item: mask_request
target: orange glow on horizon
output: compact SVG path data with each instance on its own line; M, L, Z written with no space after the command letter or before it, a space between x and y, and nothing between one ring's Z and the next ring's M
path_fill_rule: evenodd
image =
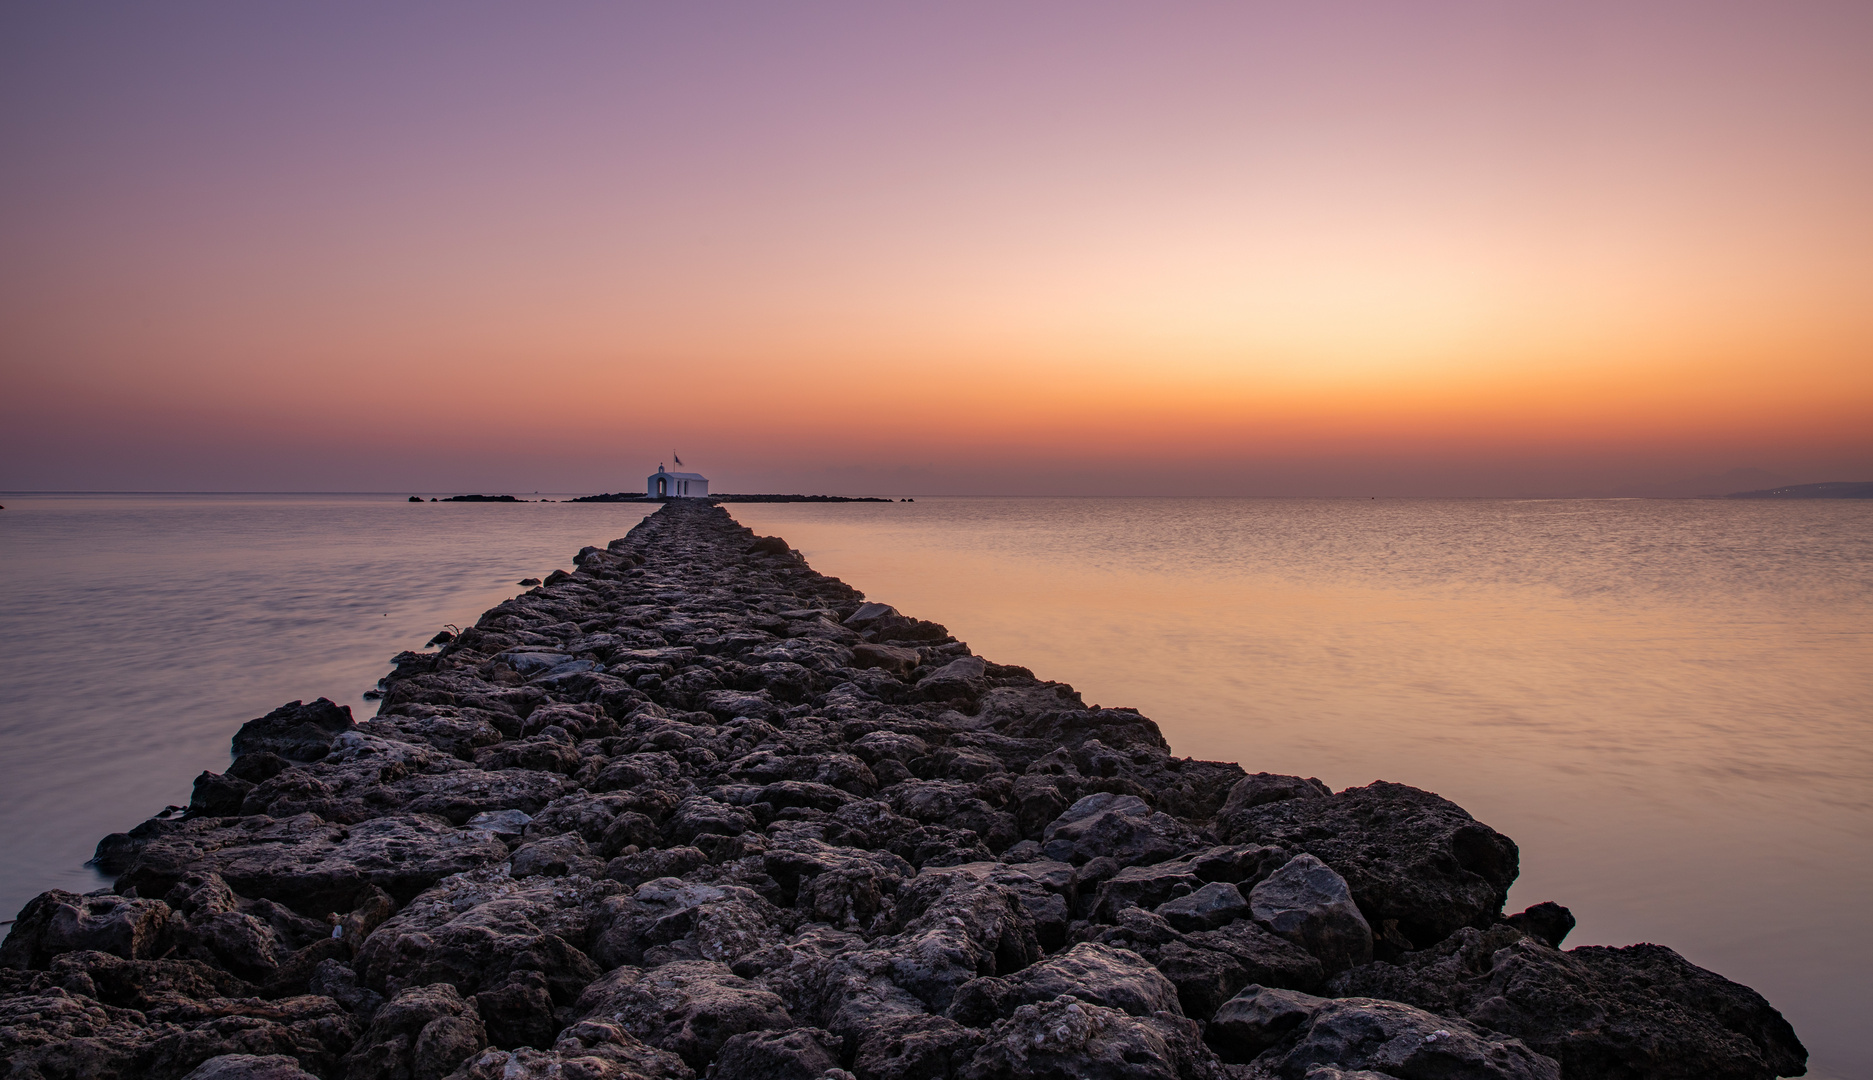
M771 485L820 483L818 462L936 477L962 491L996 461L1021 491L1139 459L1205 461L1222 487L1249 491L1283 468L1302 491L1316 462L1441 463L1422 490L1610 489L1598 465L1567 482L1569 462L1614 461L1659 478L1749 467L1815 480L1873 471L1873 160L1873 86L1857 51L1866 13L1696 9L1681 19L1605 3L1543 16L1440 0L1407 16L1373 5L1360 22L1274 8L1086 17L1070 41L1040 15L846 12L832 23L581 15L560 27L480 13L439 41L422 21L358 35L345 15L256 14L192 35L129 15L97 39L47 13L23 20L0 119L21 165L0 182L0 372L6 380L0 486L423 485L421 477L534 476L533 486L601 487L623 460L678 442ZM902 45L895 53L828 46L867 32ZM1461 478L1515 460L1531 480ZM425 457L367 465L364 448Z

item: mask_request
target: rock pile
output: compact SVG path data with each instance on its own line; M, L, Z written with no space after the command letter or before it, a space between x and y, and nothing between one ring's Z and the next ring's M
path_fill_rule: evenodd
M241 728L227 772L199 776L188 812L149 820L98 845L114 891L42 894L24 908L0 950L0 1046L7 1078L518 1080L1113 1077L1453 1080L1798 1076L1806 1055L1787 1022L1759 996L1657 947L1559 949L1572 917L1551 903L1505 919L1502 902L1519 869L1516 845L1437 795L1389 782L1333 793L1318 782L1174 756L1154 723L1132 710L1088 707L1071 688L975 656L941 626L911 618L811 569L780 539L755 537L718 508L675 502L430 652L398 655L378 715L361 723L332 702L291 703Z

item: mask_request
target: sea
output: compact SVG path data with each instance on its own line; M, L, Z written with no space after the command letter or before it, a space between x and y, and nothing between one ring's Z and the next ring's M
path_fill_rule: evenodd
M729 505L756 532L783 536L816 567L909 614L943 623L981 655L1075 685L1090 703L1136 707L1159 723L1176 753L1319 778L1337 789L1385 778L1438 792L1518 842L1523 863L1510 909L1553 899L1580 920L1567 945L1657 942L1761 992L1787 1015L1812 1053L1810 1076L1833 1080L1873 1076L1873 668L1873 501L1256 499L1166 498L949 498L886 503ZM411 502L398 495L0 494L0 906L9 915L47 887L86 891L108 884L84 866L98 838L186 800L197 773L224 768L237 726L289 700L328 696L366 717L390 657L522 590L518 580L569 567L576 549L622 536L651 508L627 504Z

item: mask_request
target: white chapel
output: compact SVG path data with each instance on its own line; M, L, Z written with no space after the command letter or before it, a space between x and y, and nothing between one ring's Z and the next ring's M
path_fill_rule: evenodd
M700 474L687 472L667 472L661 463L657 472L647 477L646 496L653 498L686 497L704 497L708 495L708 479Z

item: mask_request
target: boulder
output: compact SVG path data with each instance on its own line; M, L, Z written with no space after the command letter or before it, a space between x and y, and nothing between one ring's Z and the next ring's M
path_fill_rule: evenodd
M744 955L777 942L782 915L772 903L745 886L695 884L672 876L641 883L629 896L619 895L606 899L596 920L592 949L594 957L606 968L624 964L653 967L675 960L705 960L732 964Z
M1320 960L1329 974L1373 960L1373 937L1343 878L1314 856L1301 853L1252 888L1249 898L1250 913L1259 925L1301 947Z
M326 756L338 735L355 727L349 706L340 706L322 697L309 704L295 700L243 725L232 739L232 751L236 756L257 753L271 753L296 761L312 761Z
M537 970L509 969L506 984L474 994L477 1011L482 1019L489 1041L495 1048L510 1049L526 1046L540 1048L551 1048L558 1028L549 987L543 974Z
M1024 1005L989 1029L985 1043L956 1075L962 1080L1014 1080L1032 1077L1071 1077L1077 1080L1222 1080L1225 1072L1215 1055L1202 1043L1197 1023L1167 1012L1140 1017L1062 996L1048 1002Z
M894 1018L860 1043L851 1068L859 1080L925 1080L951 1076L967 1065L984 1041L984 1034L943 1017L928 1015L908 1015Z
M1262 772L1245 776L1230 788L1220 813L1228 814L1273 802L1296 798L1319 798L1331 796L1331 790L1317 778L1307 778Z
M990 687L986 675L986 663L979 657L965 656L956 659L926 675L915 684L915 692L919 699L929 701L944 701L979 698Z
M1080 865L1099 857L1111 857L1126 865L1148 865L1176 857L1201 844L1195 833L1167 814L1153 811L1142 798L1101 792L1081 798L1043 829L1042 847L1049 859Z
M735 1035L724 1043L710 1073L710 1080L818 1080L830 1071L839 1069L842 1040L823 1029L808 1027L798 1027L782 1031L750 1031Z
M224 816L240 814L244 799L255 787L255 783L233 776L204 771L195 778L188 808L189 814L199 816Z
M577 1013L583 1019L614 1023L650 1045L673 1052L692 1068L703 1069L730 1038L743 1032L786 1029L795 1026L781 998L734 974L727 965L709 961L679 961L648 971L632 967L619 967L589 986L576 1004Z
M1559 1061L1567 1074L1635 1080L1640 1077L1708 1077L1717 1080L1763 1080L1802 1073L1807 1053L1787 1021L1756 992L1689 963L1669 948L1646 944L1620 948L1589 946L1561 952L1507 924L1485 932L1467 928L1431 948L1340 973L1329 985L1334 994L1388 997L1515 1036L1537 1051Z
M402 902L448 876L508 859L506 846L486 833L458 830L439 818L418 814L396 814L347 826L330 823L310 813L287 818L196 819L143 845L118 883L120 888L133 887L145 895L163 895L188 872L217 873L242 896L272 899L307 913L349 910L366 886L378 887Z
M1576 919L1568 908L1552 902L1541 902L1505 919L1508 924L1554 948L1558 948L1576 925Z
M973 872L966 865L925 871L899 888L889 935L872 941L871 950L892 982L918 999L932 1012L947 1009L957 988L975 976L1013 974L1042 958L1033 922L1014 887L993 881L990 875Z
M615 882L580 877L512 879L494 869L456 876L418 897L369 936L358 953L357 968L366 986L391 996L407 987L444 983L466 996L507 986L514 971L537 971L557 1005L571 1005L600 971L585 951L600 931L604 900L623 891Z
M284 1055L225 1054L209 1059L188 1073L182 1080L319 1080L301 1068L297 1059Z
M1050 1001L1063 994L1070 994L1085 1003L1115 1009L1140 1017L1162 1012L1182 1016L1175 986L1150 963L1137 953L1084 941L1064 952L1002 978L980 978L964 984L958 991L947 1015L971 1027L984 1027L1011 1014L1021 1005Z
M56 889L39 894L22 909L0 947L0 967L44 969L56 955L77 951L97 951L128 959L151 959L164 955L172 946L178 921L163 900L137 899L110 894L82 896Z
M1122 750L1138 749L1168 754L1169 747L1156 723L1131 709L1102 709L1070 708L1051 712L1018 716L996 727L1004 734L1018 738L1032 739L1053 746L1073 749L1093 739Z
M1174 898L1153 909L1178 931L1189 932L1214 929L1249 913L1249 904L1236 885L1224 882L1211 882L1186 895Z
M525 1047L486 1050L463 1063L447 1080L694 1080L695 1074L677 1055L647 1045L616 1024L580 1021L563 1030L549 1050Z
M1284 799L1217 815L1213 828L1227 842L1273 845L1315 856L1343 877L1368 924L1376 927L1391 919L1406 940L1419 946L1441 940L1462 926L1486 927L1498 917L1519 868L1519 853L1512 840L1477 822L1460 807L1429 792L1398 784L1380 782L1327 797Z
M368 1028L345 1059L345 1075L348 1080L441 1080L487 1045L486 1035L473 999L466 999L447 983L411 987L392 996L374 1015Z
M876 668L883 669L898 675L907 675L918 666L921 660L917 649L870 643L854 645L852 666L859 669Z
M213 1058L230 1055L260 1057L289 1056L306 1072L317 1075L334 1073L359 1032L356 1023L330 999L307 996L293 996L271 1000L243 999L162 1000L145 1012L157 1034L138 1074L156 1080L181 1077Z
M1329 1000L1314 995L1250 984L1218 1008L1205 1030L1206 1041L1217 1050L1226 1062L1247 1063L1266 1050L1281 1042L1313 1016Z
M603 862L593 857L584 839L575 833L550 836L520 845L514 852L510 860L510 873L517 878L536 876L563 877L573 873L592 877L603 873Z
M1363 998L1319 1000L1287 1036L1259 1055L1254 1063L1268 1075L1286 1080L1307 1080L1317 1066L1328 1066L1344 1070L1368 1070L1403 1080L1561 1080L1559 1063L1528 1048L1520 1041L1461 1021L1435 1015L1398 1002ZM1289 1022L1289 1011L1309 1008L1295 995L1260 1014L1266 1025ZM1231 1010L1232 1022L1239 1014Z

